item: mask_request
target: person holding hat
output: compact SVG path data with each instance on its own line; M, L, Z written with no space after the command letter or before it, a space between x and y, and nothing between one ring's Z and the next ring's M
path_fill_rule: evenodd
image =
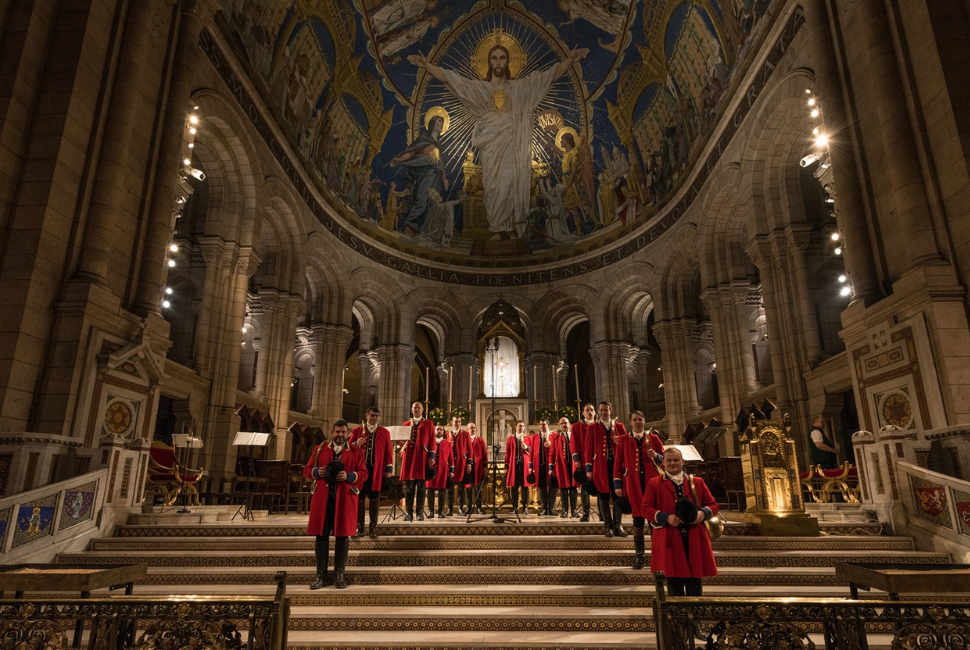
M540 430L528 437L531 454L531 461L535 478L532 485L538 489L539 497L539 509L538 516L554 515L555 490L549 491L548 480L549 475L548 462L550 451L550 445L549 436L550 432L548 420L541 420L539 424Z
M477 433L477 425L473 422L469 422L467 431L469 438L469 451L466 461L466 468L462 478L466 503L469 511L471 510L473 503L477 514L484 514L480 497L476 500L476 488L483 483L488 466L488 452L486 443Z
M454 484L463 485L465 472L468 467L468 461L471 442L469 432L462 428L462 419L455 415L452 419L452 428L448 433L448 437L453 446L454 466ZM469 505L465 498L465 490L459 490L459 513L462 514L462 506L465 505L465 513L466 515ZM453 515L453 491L448 489L448 517Z
M365 499L368 500L370 517L369 534L370 538L377 538L377 528L379 513L381 490L393 472L393 454L389 430L379 426L380 412L376 406L371 406L365 414L365 424L354 428L350 436L350 444L356 447L363 456L367 473L367 478L362 487L358 502L357 529L354 537L361 537L364 533Z
M594 424L596 411L592 404L588 403L582 408L582 419L572 425L571 430L570 450L572 455L574 475L574 481L580 488L580 500L582 512L579 522L588 522L590 517L590 497L585 467L587 463L585 440L587 436L588 428Z
M453 444L446 438L444 426L435 426L435 441L437 448L437 462L440 469L432 479L426 481L428 513L429 518L435 518L435 505L436 495L438 498L438 518L444 518L445 500L445 494L449 489L449 482L453 485L455 472L453 450Z
M701 578L718 575L710 537L703 522L718 514L719 508L703 479L683 473L683 456L679 450L673 447L663 454L664 473L647 481L640 510L652 525L651 568L652 573L663 571L668 580L668 592L670 596L702 596Z
M309 589L319 589L332 584L339 589L346 588L347 584L344 574L349 547L349 537L356 529L358 493L368 477L362 454L353 446L348 443L347 423L342 419L333 423L330 442L316 446L304 470L304 476L315 481L308 524L307 535L315 535L316 579ZM330 534L335 536L334 571L332 581L328 575L329 545Z
M587 428L586 444L586 472L597 493L599 512L604 524L606 537L623 537L627 535L622 526L622 513L616 503L617 496L613 489L613 480L617 440L627 435L624 425L612 419L612 408L609 402L601 401L598 406L599 419Z
M620 500L621 512L628 510L633 517L633 526L632 530L635 554L632 569L641 570L645 562L645 544L644 533L645 519L642 508L642 498L647 481L664 473L658 459L663 457L664 447L657 434L645 431L645 419L642 412L635 410L630 415L631 430L629 434L618 439L613 477L615 493Z
M570 424L568 418L563 417L559 419L559 429L549 434L550 449L548 463L548 481L550 490L558 489L561 507L560 518L570 517L574 518L579 516L577 512L577 490L571 471L571 445Z
M415 401L411 406L412 417L402 425L411 427L410 437L402 449L402 461L400 479L405 487L405 508L404 521L411 521L415 520L415 499L417 503L417 521L424 521L425 486L426 480L434 479L437 449L434 424L423 417L424 405L419 401Z
M518 510L519 497L521 496L522 513L528 515L529 492L528 485L534 482L535 477L533 472L529 442L529 437L525 437L525 424L519 420L516 424L515 433L507 438L505 459L506 465L506 485L509 489L510 500L512 507L512 514L517 514Z

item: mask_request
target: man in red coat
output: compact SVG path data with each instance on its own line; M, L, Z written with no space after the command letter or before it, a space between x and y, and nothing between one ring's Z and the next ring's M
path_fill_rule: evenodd
M647 481L664 473L657 459L662 457L665 448L656 433L645 431L645 419L641 411L635 410L630 415L631 432L618 440L613 474L614 490L618 497L628 497L631 506L633 518L633 537L635 556L632 567L636 570L642 569L645 562L645 543L644 536L645 516L642 510L642 500Z
M586 450L586 471L597 492L599 511L604 523L606 537L627 536L622 526L622 515L616 503L617 496L613 490L613 479L617 439L627 435L624 425L612 419L612 408L609 402L601 401L598 406L599 419L587 428L587 434L585 442Z
M411 408L412 418L404 422L403 426L411 426L411 434L402 451L402 461L400 479L405 487L405 508L404 521L411 521L415 520L415 496L418 505L416 518L419 522L424 520L426 468L434 468L437 449L435 439L434 424L423 417L424 405L418 401L413 403Z
M376 406L371 406L365 416L366 424L357 427L352 431L349 441L351 445L356 447L363 457L367 473L367 479L361 489L358 506L356 538L362 536L364 531L365 498L369 500L370 523L368 535L372 538L378 538L377 527L379 516L380 499L383 482L389 478L393 472L393 454L389 431L385 428L379 426L380 412Z
M466 507L470 510L474 501L477 514L484 514L478 488L483 483L488 465L487 446L485 442L477 433L477 425L471 421L468 425L469 445L469 451L466 461L465 472L462 477Z
M560 500L560 518L577 517L577 491L572 474L570 428L569 420L564 417L559 420L559 429L551 433L548 438L550 443L548 465L549 478L555 477L559 492Z
M573 462L573 469L584 468L587 463L585 443L588 428L595 422L595 407L588 403L583 407L581 420L572 425L570 446ZM579 484L582 515L579 521L584 522L589 521L591 511L589 490L586 483Z
M535 479L531 484L538 489L539 497L539 509L538 516L554 515L555 492L551 492L551 500L548 485L548 472L550 445L549 436L550 432L548 420L541 420L539 424L539 431L527 437L531 453L531 463Z
M670 596L702 596L701 578L718 575L710 538L703 522L719 513L719 508L703 480L683 473L683 457L679 450L672 448L664 453L663 460L664 474L653 478L647 482L642 501L642 511L652 527L651 572L663 571L668 579ZM690 498L698 508L698 514L694 522L682 522L675 514L677 500L682 497Z
M531 451L529 447L529 438L525 436L525 424L519 420L516 425L516 433L507 438L505 459L507 471L506 482L509 491L512 508L512 514L518 514L518 505L520 495L523 514L528 514L529 492L527 479L532 472Z
M460 417L456 416L452 418L452 427L448 434L453 446L454 464L455 468L454 481L456 485L462 485L467 462L470 445L469 431L462 429L462 422ZM453 516L453 490L448 490L448 505L447 516ZM464 490L459 490L459 512L461 513L463 504L467 510L468 505L464 498L465 496Z
M435 426L435 441L437 448L437 464L439 468L434 479L426 481L428 513L429 518L435 518L435 505L436 495L438 498L438 518L444 518L445 496L449 479L453 479L455 470L453 455L453 444L446 438L444 426Z
M367 477L363 456L348 441L347 422L338 419L333 425L330 442L316 446L304 470L304 476L315 481L308 525L307 534L315 536L316 580L309 589L318 589L332 584L341 590L347 586L344 574L349 547L349 537L355 530L358 494ZM329 538L332 533L335 537L334 575L331 583L327 572L329 553ZM334 460L342 464L340 471L333 471L340 467L329 466Z

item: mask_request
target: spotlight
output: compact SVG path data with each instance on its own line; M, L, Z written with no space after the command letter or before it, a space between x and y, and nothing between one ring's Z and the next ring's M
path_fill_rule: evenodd
M818 154L814 153L810 153L802 158L800 161L800 166L806 167L816 162L819 158Z
M840 234L837 232L832 232L830 236L833 241L838 241L840 238Z
M244 335L248 331L246 326L243 326L241 329L242 333L244 333Z
M816 138L816 147L826 147L828 144L828 138L826 134L819 134Z
M187 166L191 166L191 159L189 158L185 158L183 161L184 165Z
M840 295L843 296L848 296L851 292L851 290L847 285L840 290Z
M197 125L199 121L197 116L193 115L189 115L189 123L193 125Z
M834 203L834 198L830 195L826 195L825 200L826 203Z
M189 142L187 146L191 149L194 148L194 143Z
M817 103L816 102L815 98L809 98L808 100L808 104L809 106L813 106Z
M171 244L169 248L171 252L178 252L179 249L177 244L173 243L174 244Z
M810 88L806 88L805 91L806 94L811 94L811 92L812 92Z
M200 181L204 181L206 177L203 171L193 168L189 168L189 174L195 178Z
M819 128L817 127L815 127L812 132L814 136L819 134Z
M837 255L841 255L842 253L842 246L835 248L833 252Z
M847 280L847 276L843 274L838 277L838 281L841 283L845 283Z
M165 291L165 294L170 295L172 295L173 291L174 290L170 287L166 287L164 291Z
M176 262L174 261L175 260L169 259L167 263L170 268L174 268L176 266Z
M811 111L810 115L814 118L818 117L819 113L819 110L816 108Z
M190 127L189 129L189 133L193 135L194 135L198 132L197 131L194 127Z
M168 308L172 305L171 304L168 300L163 300L162 303L162 307L167 309Z
M662 384L661 382L658 386L658 388L663 388L664 386L663 382Z

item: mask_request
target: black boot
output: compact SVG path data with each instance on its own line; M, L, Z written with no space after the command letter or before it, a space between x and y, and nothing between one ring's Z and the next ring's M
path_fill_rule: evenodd
M432 489L427 492L428 518L435 518L435 506L436 494L437 490Z
M566 489L559 490L560 504L560 511L559 518L567 518L569 515L569 511L568 490Z
M643 529L633 528L634 534L633 540L634 544L635 555L632 567L633 570L641 570L645 563L645 540L643 534Z
M438 518L445 518L445 507L446 497L443 491L439 494L438 513ZM451 492L448 493L448 498L451 498Z
M511 510L510 514L518 514L518 510L519 494L521 488L518 486L514 486L510 488L510 498Z
M380 497L369 500L369 516L370 520L369 529L369 537L375 540L378 536L377 529L379 517Z
M603 521L605 529L605 536L610 538L614 537L614 533L608 496L598 496L597 498L599 514Z
M454 489L449 489L451 490L446 490L447 494L447 511L446 515L449 517L453 516L454 502Z
M413 481L407 481L405 484L405 506L404 521L410 522L414 520L414 511L415 489Z
M424 506L426 493L424 481L418 481L416 491L416 502L418 505L416 515L417 521L424 521L425 518L424 513Z
M588 491L585 487L581 487L581 505L582 515L579 521L584 523L590 521L590 503Z
M548 490L544 488L539 488L539 509L538 516L546 516L550 514L548 507Z
M576 518L580 516L577 510L577 492L576 488L570 488L569 491L569 496L570 518Z
M622 513L619 509L618 503L616 500L612 500L613 511L612 516L613 529L615 537L625 537L628 535L622 525Z
M329 557L329 536L318 535L315 539L315 556L317 573L316 574L316 579L310 586L310 590L316 590L333 584L327 572Z
M345 569L349 548L349 540L345 537L340 538L336 538L335 545L334 573L333 582L334 586L338 589L346 588L348 584L344 576Z
M357 527L353 537L357 538L361 537L364 533L365 503L365 499L363 495L359 495L358 500Z
M528 507L530 499L529 490L528 486L523 486L520 493L521 499L522 514L527 516L529 514Z

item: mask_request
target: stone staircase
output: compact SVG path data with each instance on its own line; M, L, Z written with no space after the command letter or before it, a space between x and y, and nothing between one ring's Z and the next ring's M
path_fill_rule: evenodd
M524 517L521 524L466 523L458 517L406 524L382 524L379 539L353 540L346 573L352 585L345 590L308 591L314 573L313 542L305 533L306 516L263 517L254 522L179 523L178 518L140 519L118 529L115 537L95 540L88 551L59 555L57 561L71 564L147 563L150 578L136 586L135 594L162 593L188 594L273 593L273 572L287 570L292 607L289 638L291 648L369 649L416 648L633 648L656 647L650 603L655 590L649 570L631 571L632 540L603 538L600 526L553 518ZM833 563L865 560L898 563L949 563L948 555L915 551L912 539L881 535L879 526L862 520L823 524L822 538L755 538L743 524L729 523L725 535L714 544L721 574L705 582L706 595L848 597L848 588L835 579Z

